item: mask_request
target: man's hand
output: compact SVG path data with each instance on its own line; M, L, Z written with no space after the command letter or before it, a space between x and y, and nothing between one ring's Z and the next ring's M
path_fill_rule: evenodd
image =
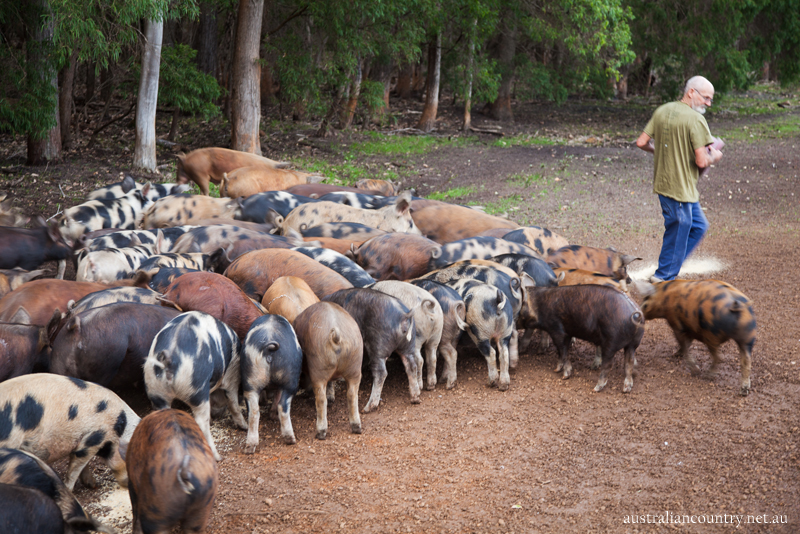
M722 152L709 145L696 149L695 152L696 164L699 169L704 169L721 160L722 156Z
M649 135L643 132L642 133L636 142L637 147L645 151L650 153L654 153L654 143Z

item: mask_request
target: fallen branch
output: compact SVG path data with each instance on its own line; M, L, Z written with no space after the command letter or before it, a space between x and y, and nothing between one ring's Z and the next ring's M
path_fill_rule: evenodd
M24 167L20 165L18 166L14 166L6 168L0 168L0 172L4 173L5 174L14 174L18 171L23 169Z
M116 122L128 116L135 107L137 103L134 101L126 112L116 117L111 119L93 131L87 144L87 148L93 147L97 134L98 134L107 127Z

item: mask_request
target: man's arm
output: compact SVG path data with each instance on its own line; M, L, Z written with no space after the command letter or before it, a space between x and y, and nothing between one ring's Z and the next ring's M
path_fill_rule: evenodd
M651 137L647 133L643 132L642 133L636 142L637 147L645 151L650 153L654 153L654 145L651 141Z
M713 164L717 163L722 157L722 152L709 145L695 149L695 157L697 168L703 169L708 167Z

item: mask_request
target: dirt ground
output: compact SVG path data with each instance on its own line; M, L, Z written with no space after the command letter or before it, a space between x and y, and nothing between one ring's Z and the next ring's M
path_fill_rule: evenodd
M732 341L723 346L721 374L715 379L693 375L673 356L677 345L665 321L648 322L632 392L624 395L619 355L605 391L593 393L598 373L589 368L594 348L577 340L571 352L575 375L564 382L556 372L554 349L524 353L507 392L487 387L486 362L467 344L459 351L458 384L451 390L423 391L421 405L410 405L402 364L391 360L380 409L363 417L363 435L349 434L342 387L329 411L329 437L325 442L314 439L314 397L296 397L291 410L297 445L280 442L278 422L262 416L260 445L254 455L243 454L245 432L235 428L229 417L214 422L215 440L224 459L219 465L221 483L209 529L211 533L555 532L800 532L798 441L800 434L800 276L796 265L800 252L800 135L772 134L771 121L798 120L800 101L795 93L780 114L744 116L709 112L711 132L727 140L724 158L699 185L710 229L686 278L715 278L733 284L752 299L758 322L750 396L740 397L738 351ZM631 266L635 276L649 277L657 260L663 226L656 196L651 193L652 157L631 145L655 106L647 103L569 102L562 108L541 104L519 104L514 125L503 125L506 138L482 134L480 143L441 147L422 155L373 157L367 161L403 171L403 185L422 195L471 185L475 192L453 201L505 207L512 220L549 227L576 244L615 248L644 258ZM0 151L0 189L9 190L28 211L53 215L58 208L78 203L89 188L112 180L131 162L132 132L120 132L117 143L129 151L103 147L69 153L66 163L38 169L20 167L21 140L8 140ZM77 489L77 496L95 514L130 532L130 515L113 509L126 503L107 472L101 490ZM495 141L536 132L560 143L496 146ZM288 134L270 137L285 158L309 153ZM456 111L444 109L440 133L455 135ZM691 347L702 368L709 366L708 350L696 343ZM360 406L367 401L370 382L366 374L360 392ZM134 395L131 401L143 415L148 405ZM494 125L477 113L477 127ZM352 139L341 134L338 144Z

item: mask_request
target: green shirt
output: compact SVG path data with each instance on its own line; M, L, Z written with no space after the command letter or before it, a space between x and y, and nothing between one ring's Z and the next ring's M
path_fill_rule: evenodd
M683 102L678 101L665 104L657 108L644 130L654 141L654 177L653 192L673 199L679 202L699 202L699 195L697 185L699 170L695 162L694 150L712 144L714 140L704 117Z

